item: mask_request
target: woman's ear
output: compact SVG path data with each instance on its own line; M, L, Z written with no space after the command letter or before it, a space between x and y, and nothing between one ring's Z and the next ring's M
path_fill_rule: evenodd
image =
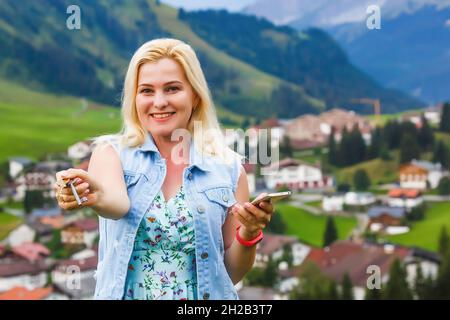
M200 102L200 97L196 94L195 93L193 104L193 111L195 111L195 110L198 106Z

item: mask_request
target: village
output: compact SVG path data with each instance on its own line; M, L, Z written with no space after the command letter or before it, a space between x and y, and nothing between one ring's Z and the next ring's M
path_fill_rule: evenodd
M445 193L446 184L449 179L449 163L436 162L436 157L422 158L411 156L407 162L399 163L392 175L394 179L377 183L370 181L371 172L354 171L352 176L339 174L331 160L332 146L342 144L348 133L357 128L364 145L368 148L374 145L374 137L377 127L371 119L343 109L333 109L318 115L307 115L285 120L273 118L249 127L256 130L267 129L279 140L281 157L278 162L265 166L249 163L243 164L248 177L250 194L254 197L263 192L290 190L294 193L289 199L277 205L273 223L258 246L254 269L236 286L241 299L267 300L304 298L306 294L301 282L309 282L308 275L312 274L316 280L323 276L336 286L331 292L344 292L347 286L347 299L368 299L368 268L375 266L379 272L381 287L387 284L394 266L399 262L404 267L406 282L413 288L418 277L437 279L444 258L439 248L422 247L420 242L399 244L391 239L411 234L417 224L428 218L428 211L439 205L449 208L450 192ZM0 192L0 299L62 300L67 299L92 299L95 287L95 272L97 267L99 232L97 214L89 208L66 211L56 205L52 188L55 181L55 172L73 167L87 170L92 149L92 141L78 141L69 147L64 158L48 158L37 163L25 157L14 157L9 160L8 183ZM439 106L393 118L398 123L409 123L418 130L424 127L439 128L444 106ZM302 224L304 220L296 220L296 214L323 222L316 233L308 239L307 233L314 228ZM436 245L440 240L440 225L436 232L427 235ZM349 225L344 233L334 224L337 218ZM313 241L313 236L320 239L320 243ZM276 228L275 223L282 224L283 228ZM422 298L416 292L412 298ZM447 212L432 213L441 216Z

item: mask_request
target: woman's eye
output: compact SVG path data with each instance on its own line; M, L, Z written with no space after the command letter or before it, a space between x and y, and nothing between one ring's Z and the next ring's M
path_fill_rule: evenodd
M179 90L179 88L177 87L168 87L166 90L169 92L175 92Z
M140 93L150 93L153 91L151 89L145 88L141 90Z

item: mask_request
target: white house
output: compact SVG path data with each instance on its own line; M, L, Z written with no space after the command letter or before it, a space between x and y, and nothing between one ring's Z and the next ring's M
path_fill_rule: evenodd
M20 246L21 245L25 243L32 243L35 237L36 233L31 227L25 224L22 224L15 229L10 232L7 239L7 243L12 247Z
M322 200L322 209L327 212L340 211L342 212L345 201L345 195L341 193L337 193L339 194L330 194L324 195L323 199Z
M448 176L448 172L443 169L441 164L439 163L433 163L428 161L420 160L415 160L415 159L411 161L411 164L421 168L425 170L427 170L428 174L427 175L427 180L431 188L437 188L438 185L440 181L443 177Z
M47 281L47 278L49 267L44 260L39 260L35 262L31 262L25 259L7 258L0 261L0 292L7 291L15 287L24 287L31 290L44 287Z
M324 176L319 166L313 165L290 158L286 158L261 169L261 174L264 178L264 181L268 189L275 189L283 186L293 190L308 189L322 189L332 187L333 183L333 179L328 176Z
M97 219L93 218L85 218L87 219L78 220L69 224L65 226L61 232L61 242L65 244L85 244L89 249L93 246L95 238L98 236L98 223Z
M422 204L424 200L419 190L413 189L391 189L389 192L387 201L389 206L394 207L413 208Z
M272 234L268 233L264 237L262 241L257 245L257 249L255 261L255 266L265 266L269 259L276 260L282 258L285 246L289 247L292 253L293 265L300 265L309 253L310 247L304 244L300 243L296 237Z
M364 206L372 204L376 202L376 198L375 197L372 193L368 192L348 192L345 194L345 198L344 202L346 205L355 206Z
M81 141L74 144L68 147L68 151L67 153L69 158L75 160L80 160L85 158L89 156L92 152L92 145L93 141L87 140L85 141Z
M30 159L25 157L14 157L9 159L9 176L13 179L14 179L22 172L25 167L33 163L34 162Z

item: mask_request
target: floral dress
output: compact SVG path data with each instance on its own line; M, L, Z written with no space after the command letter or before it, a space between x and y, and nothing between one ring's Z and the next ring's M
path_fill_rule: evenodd
M197 299L197 288L195 254L195 240L193 215L189 212L185 200L185 196L182 186L177 194L167 202L160 190L142 220L137 232L131 257L129 262L124 294L124 300L190 300Z

